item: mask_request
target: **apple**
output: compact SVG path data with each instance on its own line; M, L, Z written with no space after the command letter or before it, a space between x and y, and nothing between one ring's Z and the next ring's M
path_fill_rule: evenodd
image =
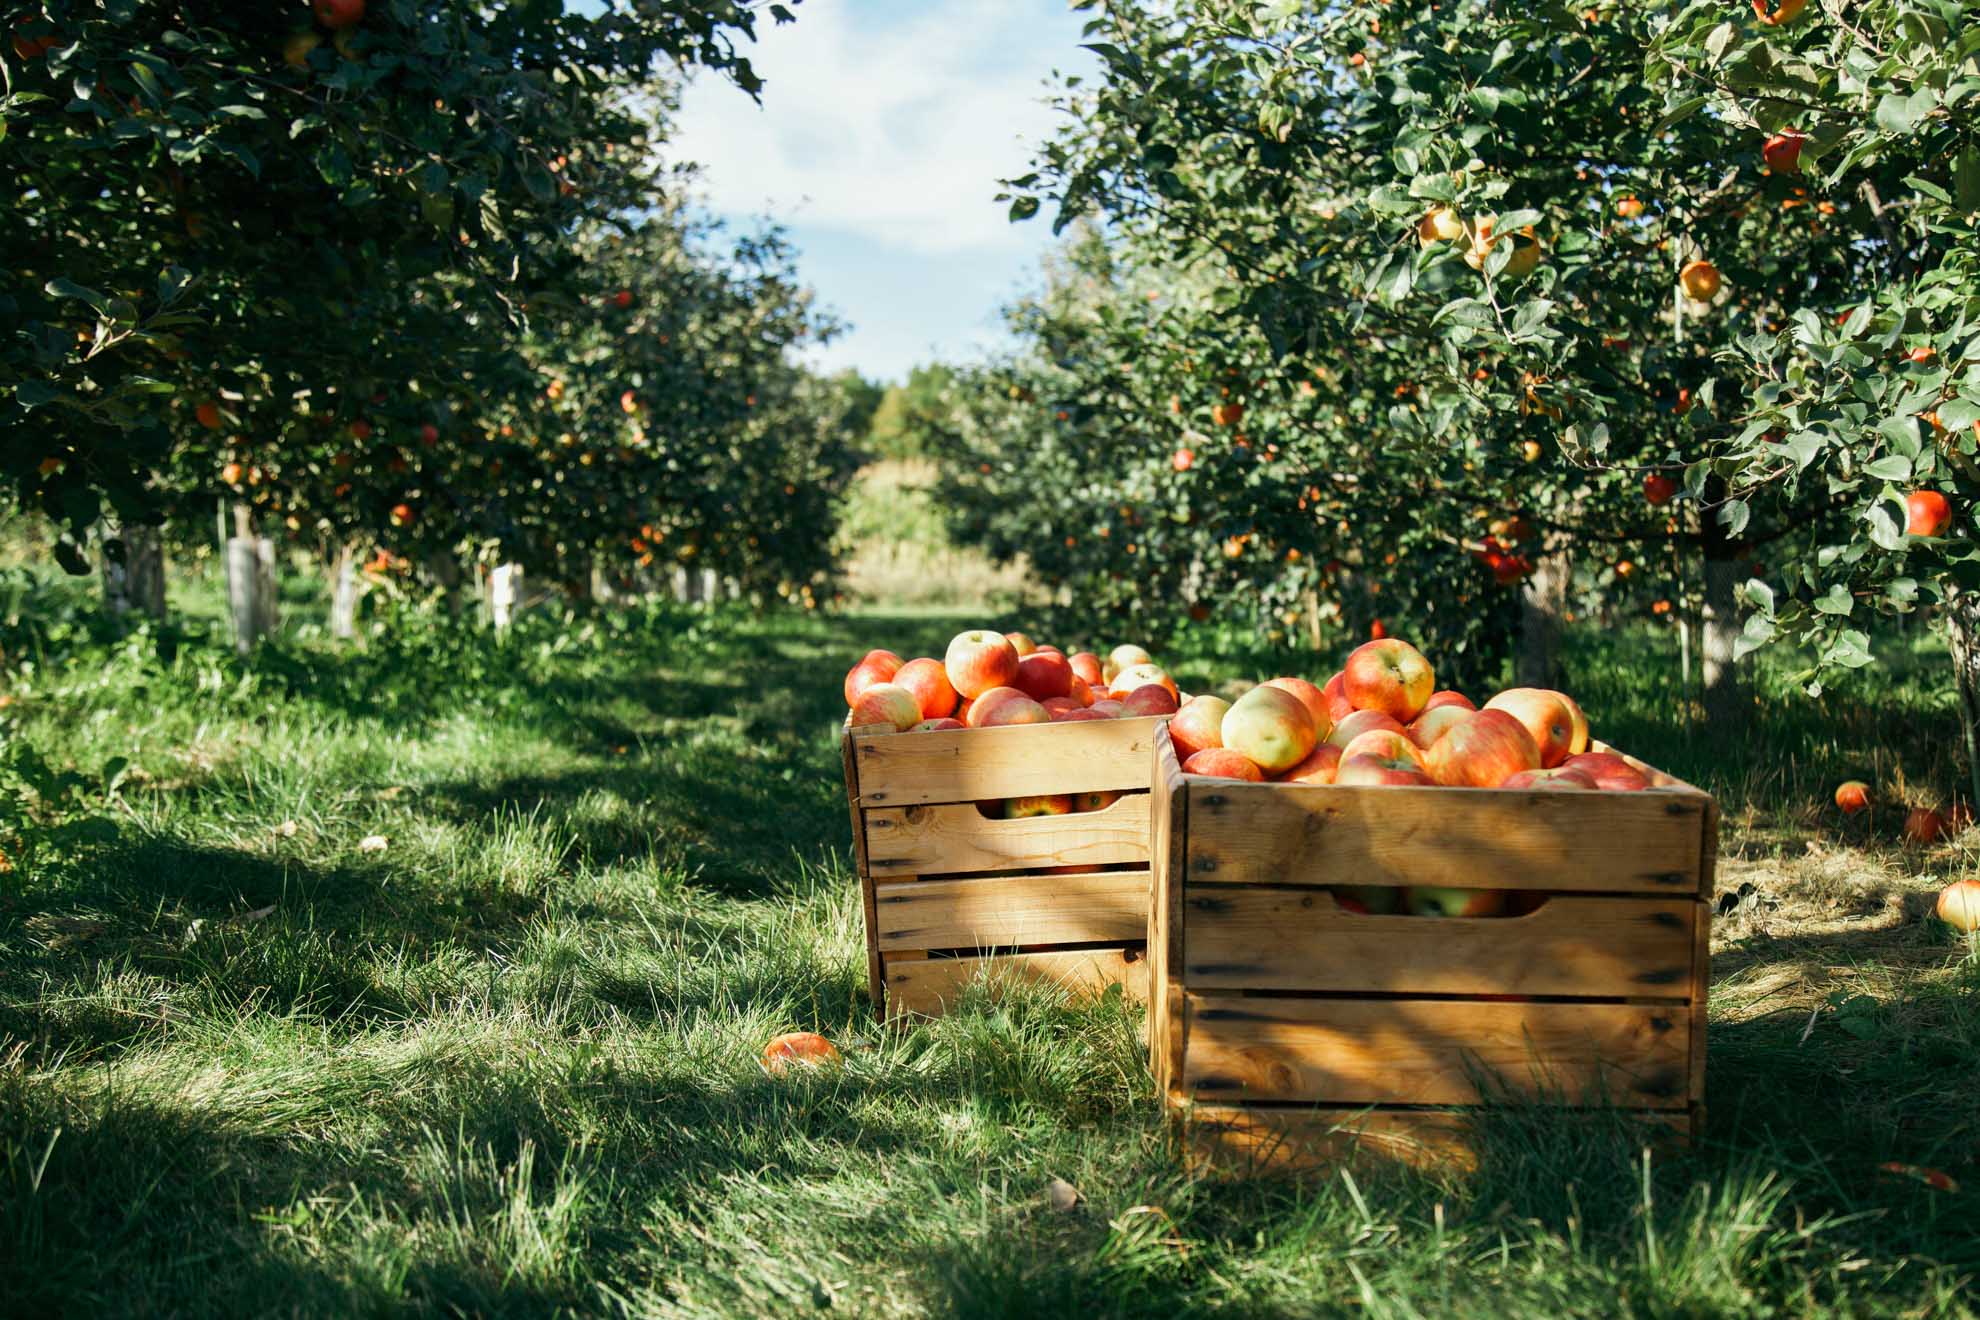
M1980 929L1980 881L1968 879L1949 884L1939 894L1934 911L1939 920L1960 931L1971 934Z
M1416 761L1405 759L1389 759L1371 755L1343 755L1333 781L1340 786L1432 786L1433 782Z
M1778 26L1790 23L1800 15L1805 8L1806 0L1782 0L1770 10L1767 0L1751 0L1753 12L1758 20L1765 25Z
M875 684L892 681L904 664L902 658L890 651L874 650L869 652L847 673L844 683L844 696L848 707L854 705L862 692Z
M1072 796L1065 794L1045 794L1010 798L1005 800L1002 817L1011 820L1035 817L1071 814L1074 810Z
M1453 210L1444 206L1433 207L1417 224L1418 245L1425 247L1437 242L1450 242L1465 237L1466 231L1462 218Z
M1137 688L1150 684L1156 684L1166 688L1173 697L1180 699L1179 689L1171 676L1154 663L1138 663L1126 666L1116 672L1109 682L1109 695L1117 699L1124 699Z
M1799 173L1801 149L1807 140L1806 135L1795 130L1789 129L1767 137L1762 149L1763 160L1770 171L1781 174Z
M1540 752L1542 768L1552 768L1561 764L1571 753L1574 725L1572 712L1556 691L1537 688L1515 688L1500 692L1488 700L1484 709L1505 711L1519 721L1532 736Z
M1337 746L1344 747L1362 733L1372 730L1381 729L1391 730L1399 733L1406 732L1405 726L1399 721L1383 712L1370 710L1352 712L1334 725L1325 741Z
M1062 714L1075 710L1084 710L1083 706L1070 696L1046 698L1040 703L1055 720Z
M980 728L1022 724L1039 724L1051 722L1051 714L1039 703L1014 687L997 687L989 690L974 700L967 717L969 728Z
M1414 886L1407 890L1405 905L1410 914L1421 916L1464 917L1490 917L1502 914L1507 904L1507 892L1499 890Z
M1103 810L1121 799L1124 794L1120 791L1095 791L1071 795L1073 813L1087 813Z
M1089 712L1096 714L1101 718L1120 718L1124 713L1124 708L1121 701L1110 698L1097 699L1088 709Z
M924 657L915 659L899 666L890 681L909 690L917 697L924 720L951 716L956 708L958 697L948 678L943 662Z
M1278 777L1281 783L1331 784L1335 782L1338 769L1343 759L1342 748L1332 743L1320 743L1308 757Z
M1679 485L1673 478L1661 473L1651 473L1645 476L1642 487L1646 501L1653 506L1661 506L1666 504L1678 493Z
M972 630L958 635L951 640L945 654L945 668L952 686L960 696L973 699L994 688L1012 685L1019 673L1020 658L1012 645L1002 634L986 630Z
M1092 687L1102 687L1105 683L1100 659L1092 652L1078 652L1070 656L1068 662L1075 676Z
M1519 721L1505 711L1488 709L1470 713L1467 718L1448 729L1425 754L1426 768L1436 783L1447 786L1494 788L1519 771L1540 768L1539 750L1532 737Z
M1641 791L1651 787L1649 778L1620 755L1608 752L1596 753L1581 753L1570 757L1562 763L1560 769L1577 771L1591 779L1597 788L1606 791Z
M910 689L888 682L881 682L866 688L851 707L850 722L852 727L887 725L898 731L908 731L924 719L919 702Z
M1343 689L1345 678L1343 673L1337 672L1322 686L1322 693L1328 705L1328 711L1331 721L1336 724L1354 712L1354 706L1347 698Z
M1396 760L1405 761L1420 768L1423 764L1421 751L1406 733L1388 729L1372 729L1358 735L1341 749L1341 765L1358 756L1368 756L1383 760Z
M363 20L366 8L366 0L312 0L312 11L318 23L328 31L338 32L353 26Z
M1543 790L1596 791L1597 786L1591 775L1577 768L1562 767L1522 771L1508 778L1500 787L1509 790Z
M1450 704L1429 707L1405 728L1410 739L1418 748L1427 750L1448 729L1473 712L1469 708Z
M925 719L913 726L910 732L944 731L949 730L961 730L967 727L963 721L950 717L931 719Z
M1051 722L1080 722L1111 719L1115 716L1090 708L1075 708L1051 712Z
M1115 675L1122 670L1136 664L1153 664L1153 657L1142 647L1130 644L1124 644L1113 648L1102 667L1103 681L1111 684Z
M1182 704L1167 726L1179 761L1186 761L1198 751L1222 747L1221 723L1231 704L1228 700L1204 693Z
M1424 708L1424 712L1441 707L1449 706L1469 711L1477 709L1476 704L1463 694L1454 690L1440 690L1433 693L1426 702Z
M1149 683L1135 689L1122 700L1124 717L1158 716L1174 714L1179 708L1176 696L1170 689L1159 684Z
M1395 913L1401 905L1405 892L1402 888L1391 886L1359 885L1338 885L1329 887L1329 892L1339 907L1345 911L1365 915L1383 915Z
M1324 740L1330 732L1335 721L1331 707L1331 702L1324 690L1301 678L1284 676L1267 681L1263 686L1276 687L1291 693L1305 705L1313 719L1318 736Z
M764 1047L761 1057L761 1065L765 1073L773 1077L783 1077L792 1066L820 1067L841 1062L841 1054L826 1037L814 1032L792 1032L777 1035ZM318 0L317 8L321 11L325 0ZM362 0L357 0L357 9L362 13Z
M1263 782L1266 777L1258 765L1242 753L1228 748L1214 748L1197 752L1182 765L1183 773L1208 777Z
M1935 538L1942 535L1951 521L1952 511L1950 503L1945 495L1937 490L1921 489L1906 494L1905 503L1907 516L1906 531L1908 535L1924 538Z
M1682 290L1687 297L1702 302L1711 300L1721 289L1722 279L1719 271L1710 261L1699 259L1691 262L1682 268L1679 279Z
M1563 692L1556 691L1554 695L1569 709L1573 725L1569 748L1570 756L1586 753L1590 744L1590 727L1586 714L1575 699Z
M1856 815L1869 807L1871 798L1871 790L1864 781L1852 780L1840 784L1835 792L1834 799L1836 806L1846 815Z
M1935 842L1947 832L1947 819L1937 810L1922 807L1913 809L1908 813L1903 832L1908 841L1923 845Z
M1403 724L1421 712L1435 688L1434 676L1427 660L1414 647L1399 639L1389 638L1363 643L1351 653L1343 667L1343 693L1356 709L1382 711Z
M1311 753L1319 740L1310 714L1298 697L1277 687L1259 686L1242 695L1225 714L1219 729L1223 747L1242 753L1267 774L1276 774L1297 765Z
M1016 652L1020 658L1034 653L1038 648L1037 643L1026 634L1020 631L1014 631L1004 634L1005 638Z
M1064 657L1034 649L1030 654L1021 654L1018 672L1013 686L1042 702L1049 698L1062 698L1070 696L1073 671Z

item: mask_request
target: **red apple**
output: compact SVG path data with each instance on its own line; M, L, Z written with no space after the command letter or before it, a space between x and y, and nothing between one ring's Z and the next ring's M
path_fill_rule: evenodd
M1153 664L1152 656L1140 646L1129 644L1124 644L1113 648L1102 667L1103 680L1111 685L1114 676L1124 669L1137 664Z
M1020 658L1011 643L1001 634L985 630L974 630L957 635L950 643L945 654L945 668L951 684L959 695L973 699L994 688L1012 685L1019 672Z
M1939 894L1935 908L1937 918L1957 930L1970 934L1980 929L1980 881L1968 879L1949 884Z
M1268 775L1281 772L1301 763L1313 750L1319 740L1311 716L1299 698L1279 688L1259 686L1241 696L1226 713L1219 728L1223 747L1242 753Z
M1097 700L1087 709L1103 718L1120 718L1124 713L1123 704L1118 700L1110 698L1102 698Z
M851 708L850 723L852 727L888 725L899 731L910 730L923 719L921 707L914 694L906 688L896 684L882 682L869 687L862 692Z
M1018 631L1013 631L1003 635L1020 658L1032 654L1038 649L1036 643L1025 633Z
M1279 777L1279 781L1288 783L1331 784L1335 782L1338 769L1343 759L1341 747L1331 743L1320 743L1307 758Z
M1097 694L1084 678L1075 673L1072 678L1069 687L1069 697L1083 707L1091 706L1096 699Z
M1328 713L1332 722L1336 724L1354 712L1355 708L1345 695L1344 688L1345 677L1343 673L1338 672L1331 676L1322 689L1323 696L1328 705Z
M950 717L932 719L926 719L914 725L910 731L915 732L958 730L967 728L963 721Z
M1109 695L1117 699L1123 699L1137 688L1153 683L1165 687L1172 695L1180 699L1179 689L1172 677L1158 666L1151 663L1141 663L1127 666L1117 671L1109 683Z
M1094 687L1103 687L1105 683L1100 659L1092 652L1078 652L1070 656L1068 663L1077 677Z
M1204 693L1182 704L1168 726L1178 761L1186 761L1198 751L1222 747L1221 724L1232 703L1220 697Z
M1531 688L1515 688L1500 692L1487 701L1485 709L1503 710L1518 720L1532 736L1540 752L1542 767L1552 768L1561 764L1570 755L1574 729L1573 714L1559 693L1547 689Z
M1947 831L1947 819L1937 810L1922 807L1913 809L1908 813L1903 832L1907 840L1921 845L1933 843L1942 837Z
M1518 720L1505 711L1488 709L1472 713L1444 733L1425 754L1426 767L1437 784L1462 787L1495 788L1518 771L1540 768L1539 750L1532 737Z
M966 720L971 728L980 728L1022 724L1043 724L1051 721L1051 714L1040 704L1016 688L1000 687L991 689L975 699Z
M1510 777L1500 785L1501 789L1596 791L1597 786L1592 777L1580 770L1564 766L1560 768L1522 771Z
M1388 759L1365 754L1361 755L1344 755L1339 764L1334 783L1343 786L1429 786L1433 783L1416 762L1402 759Z
M1381 711L1352 711L1334 725L1325 741L1343 748L1356 737L1365 732L1382 729L1405 733L1405 725Z
M945 667L941 661L925 657L912 660L899 667L891 681L916 695L924 719L936 719L952 715L956 708L958 697L947 676Z
M1417 747L1427 750L1444 732L1473 712L1467 707L1450 704L1439 706L1430 706L1407 726L1406 732Z
M1768 137L1763 145L1762 152L1764 162L1771 171L1781 174L1799 173L1801 150L1807 139L1806 135L1792 128Z
M1343 668L1343 693L1356 709L1382 711L1403 724L1419 715L1435 689L1434 676L1428 661L1412 646L1398 639L1389 638L1362 644L1349 656Z
M1427 711L1441 707L1450 706L1466 710L1477 710L1476 704L1463 694L1454 690L1440 690L1433 693L1425 704L1424 710Z
M1257 764L1240 752L1225 748L1201 750L1189 758L1182 767L1184 773L1209 777L1264 782L1265 775Z
M1077 708L1051 713L1052 722L1079 722L1111 719L1116 717L1093 708Z
M1085 709L1081 704L1070 696L1044 698L1040 704L1055 718L1067 712Z
M1123 795L1122 791L1095 791L1071 795L1072 809L1075 814L1101 811L1120 800Z
M1405 761L1420 768L1423 763L1421 751L1406 733L1388 729L1372 729L1357 735L1341 750L1341 765L1358 756L1368 756L1383 760L1396 760Z
M1590 727L1586 714L1576 700L1563 692L1556 691L1555 695L1569 710L1573 723L1573 728L1569 748L1570 755L1580 755L1588 750L1590 743Z
M1855 815L1870 807L1871 791L1868 785L1862 781L1852 780L1840 784L1835 792L1834 799L1836 805L1845 815Z
M793 1032L777 1035L765 1046L761 1056L761 1067L771 1077L783 1077L792 1066L820 1067L841 1062L841 1054L826 1037L814 1032Z
M1047 794L1007 798L1004 803L1003 818L1011 820L1042 816L1071 814L1074 810L1072 796L1064 794Z
M847 673L844 684L844 695L848 708L852 706L865 689L879 683L891 682L904 663L901 657L889 651L875 650L869 652Z
M1418 916L1469 917L1488 917L1500 915L1506 907L1507 893L1499 890L1415 886L1408 889L1405 902L1408 912Z
M1357 885L1337 885L1329 887L1329 891L1338 906L1345 911L1365 915L1383 915L1397 912L1405 895L1405 889L1393 886Z
M1149 683L1136 688L1125 697L1122 702L1124 715L1128 717L1155 716L1174 714L1179 708L1176 696L1170 689L1159 684Z
M1318 736L1324 740L1330 733L1335 720L1331 710L1331 702L1323 690L1304 679L1289 676L1268 680L1265 686L1276 687L1291 693L1305 705L1313 719Z
M1923 538L1935 538L1940 536L1951 522L1952 514L1951 504L1944 494L1936 490L1922 489L1909 492L1905 499L1907 515L1906 533Z
M1049 698L1061 698L1069 696L1074 675L1065 657L1035 650L1022 656L1014 686L1041 702Z
M1597 788L1606 791L1641 791L1651 787L1648 777L1617 753L1584 753L1569 757L1559 768L1577 771L1591 779Z

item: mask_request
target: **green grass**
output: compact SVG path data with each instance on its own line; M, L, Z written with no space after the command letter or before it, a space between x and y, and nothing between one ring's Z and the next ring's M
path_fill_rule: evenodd
M8 737L90 782L12 843L0 893L0 1293L10 1314L355 1313L767 1315L819 1308L864 1315L1971 1315L1980 1261L1980 971L1921 911L1937 881L1973 865L1967 847L1898 848L1891 808L1852 833L1819 805L1839 775L1875 771L1883 794L1950 790L1957 777L1940 659L1921 642L1889 669L1806 704L1770 684L1763 726L1736 744L1683 729L1672 660L1651 637L1609 637L1572 656L1599 731L1727 797L1725 888L1754 885L1752 900L1720 923L1707 1135L1695 1151L1652 1150L1617 1123L1514 1116L1493 1127L1476 1173L1349 1170L1300 1184L1194 1181L1176 1158L1144 1064L1138 1012L1022 994L911 1028L872 1018L834 735L840 673L867 646L933 650L959 623L943 616L712 616L661 609L587 619L535 618L501 642L409 612L354 652L302 635L240 663L194 618L167 662L149 637L97 637L81 615L32 647L10 642ZM770 1080L755 1059L771 1033L822 1029L846 1048L843 1071ZM1955 1194L1877 1176L1886 1159L1943 1168L1966 1185ZM1225 663L1182 655L1176 665L1198 687L1236 676ZM99 769L118 756L131 761L114 798L102 795ZM1056 1176L1085 1196L1069 1213L1044 1200Z

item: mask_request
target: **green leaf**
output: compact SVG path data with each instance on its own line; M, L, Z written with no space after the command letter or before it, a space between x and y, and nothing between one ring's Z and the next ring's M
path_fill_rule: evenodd
M1862 470L1868 476L1885 481L1906 481L1912 476L1913 466L1912 461L1903 455L1889 454L1876 459L1864 465Z
M1010 222L1021 222L1034 217L1040 209L1040 202L1037 197L1027 195L1018 197L1013 200L1009 209L1008 216Z
M50 382L39 380L30 380L19 383L14 392L15 401L24 409L30 410L52 403L61 397L61 392Z
M1930 114L1937 104L1937 97L1930 88L1920 88L1909 96L1900 96L1894 93L1886 94L1880 101L1875 114L1876 124L1885 132L1900 135L1909 135L1924 117Z
M1717 519L1726 528L1728 537L1737 537L1745 530L1750 519L1750 509L1746 500L1730 499L1719 509Z
M1837 616L1848 616L1853 610L1854 600L1847 588L1841 583L1831 584L1830 590L1813 602L1815 609L1823 614Z

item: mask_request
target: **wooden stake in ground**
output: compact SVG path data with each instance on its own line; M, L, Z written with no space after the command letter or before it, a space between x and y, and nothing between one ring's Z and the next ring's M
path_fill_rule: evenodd
M366 589L357 569L358 549L354 543L346 543L338 548L333 567L333 592L330 615L330 631L335 638L348 639L355 635L355 610Z
M499 564L492 569L489 576L489 602L492 625L498 632L511 626L521 593L522 568L513 564Z
M121 544L121 557L106 549L102 569L105 610L113 617L122 617L135 612L163 620L166 610L163 548L156 528L138 526L115 531L112 540Z

